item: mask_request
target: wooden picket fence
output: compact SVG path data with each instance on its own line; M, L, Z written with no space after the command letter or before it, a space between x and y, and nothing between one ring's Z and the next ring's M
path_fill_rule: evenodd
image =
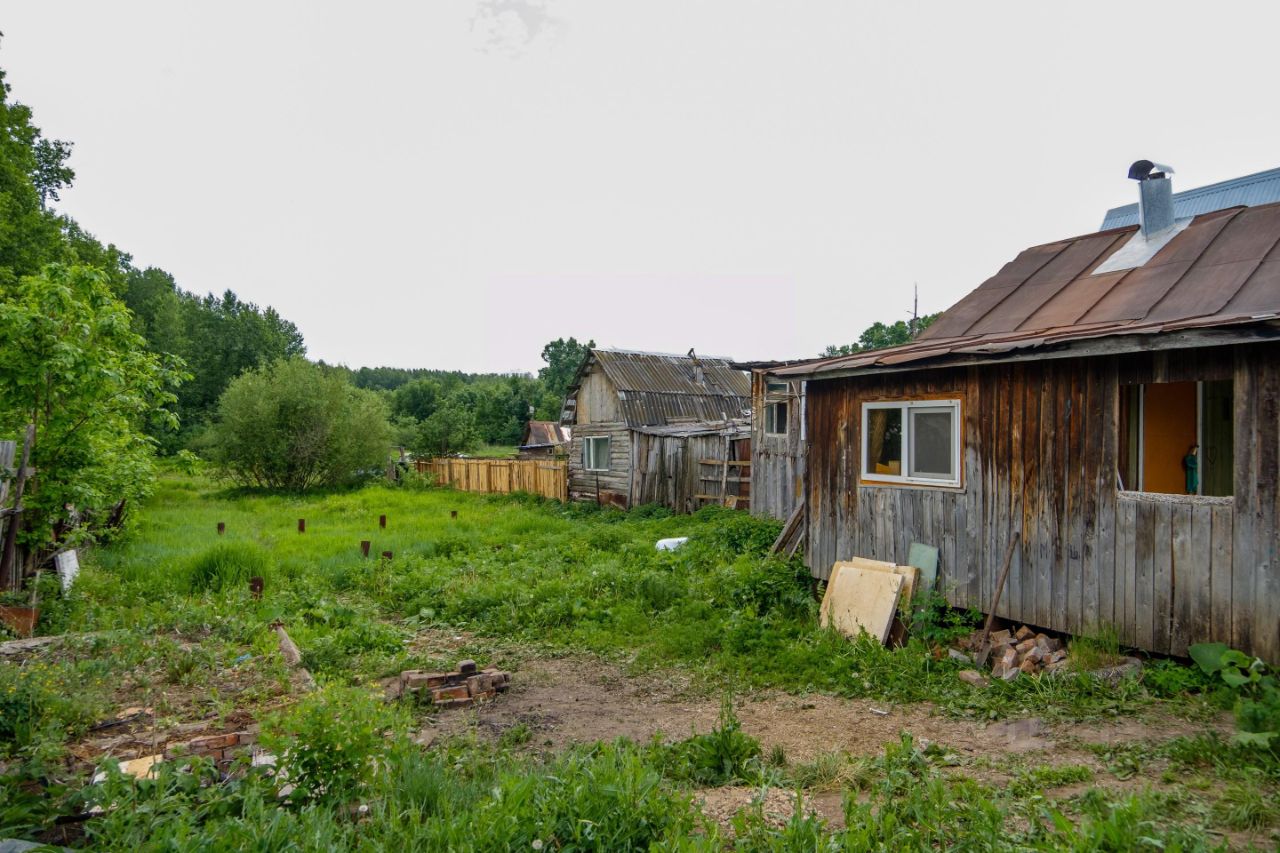
M438 485L448 485L464 491L497 494L525 492L564 502L568 501L568 460L544 459L436 458L429 460L416 460L415 467L418 472L430 474Z

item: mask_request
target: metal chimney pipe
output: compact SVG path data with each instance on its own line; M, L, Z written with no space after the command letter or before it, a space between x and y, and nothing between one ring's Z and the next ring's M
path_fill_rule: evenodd
M1172 227L1175 220L1171 175L1175 171L1170 167L1147 160L1139 160L1132 164L1129 171L1129 178L1139 182L1139 218L1141 233L1148 239Z

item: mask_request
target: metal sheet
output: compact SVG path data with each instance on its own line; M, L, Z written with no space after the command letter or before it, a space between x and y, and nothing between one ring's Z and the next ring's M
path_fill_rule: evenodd
M938 359L955 354L996 353L1118 335L1153 334L1178 329L1205 329L1248 322L1259 316L1280 315L1280 203L1258 207L1208 213L1195 219L1146 264L1135 269L1094 276L1091 271L1126 242L1136 227L1029 248L949 310L914 342L905 345L780 368L775 375L819 377L825 373Z

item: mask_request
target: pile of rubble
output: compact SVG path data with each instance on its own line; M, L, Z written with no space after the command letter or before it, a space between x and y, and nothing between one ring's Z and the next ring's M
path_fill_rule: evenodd
M1066 669L1069 664L1067 652L1062 640L1037 632L1025 625L1013 630L992 631L989 641L990 647L991 677L1009 681L1025 674L1051 673ZM982 632L978 631L958 643L960 648L951 650L951 656L956 660L972 662L974 654L981 650ZM960 676L965 680L978 685L986 678L974 670L967 670Z
M387 699L396 699L408 694L442 709L468 705L481 700L494 698L498 693L506 691L510 684L510 674L491 667L480 671L473 659L460 662L457 670L443 673L418 670L404 671L387 685Z

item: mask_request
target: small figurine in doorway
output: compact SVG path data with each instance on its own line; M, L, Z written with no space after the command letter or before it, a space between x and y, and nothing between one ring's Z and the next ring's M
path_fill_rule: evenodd
M1186 493L1190 495L1197 494L1199 489L1199 469L1198 444L1191 446L1190 450L1183 459L1183 466L1185 470L1185 479Z

